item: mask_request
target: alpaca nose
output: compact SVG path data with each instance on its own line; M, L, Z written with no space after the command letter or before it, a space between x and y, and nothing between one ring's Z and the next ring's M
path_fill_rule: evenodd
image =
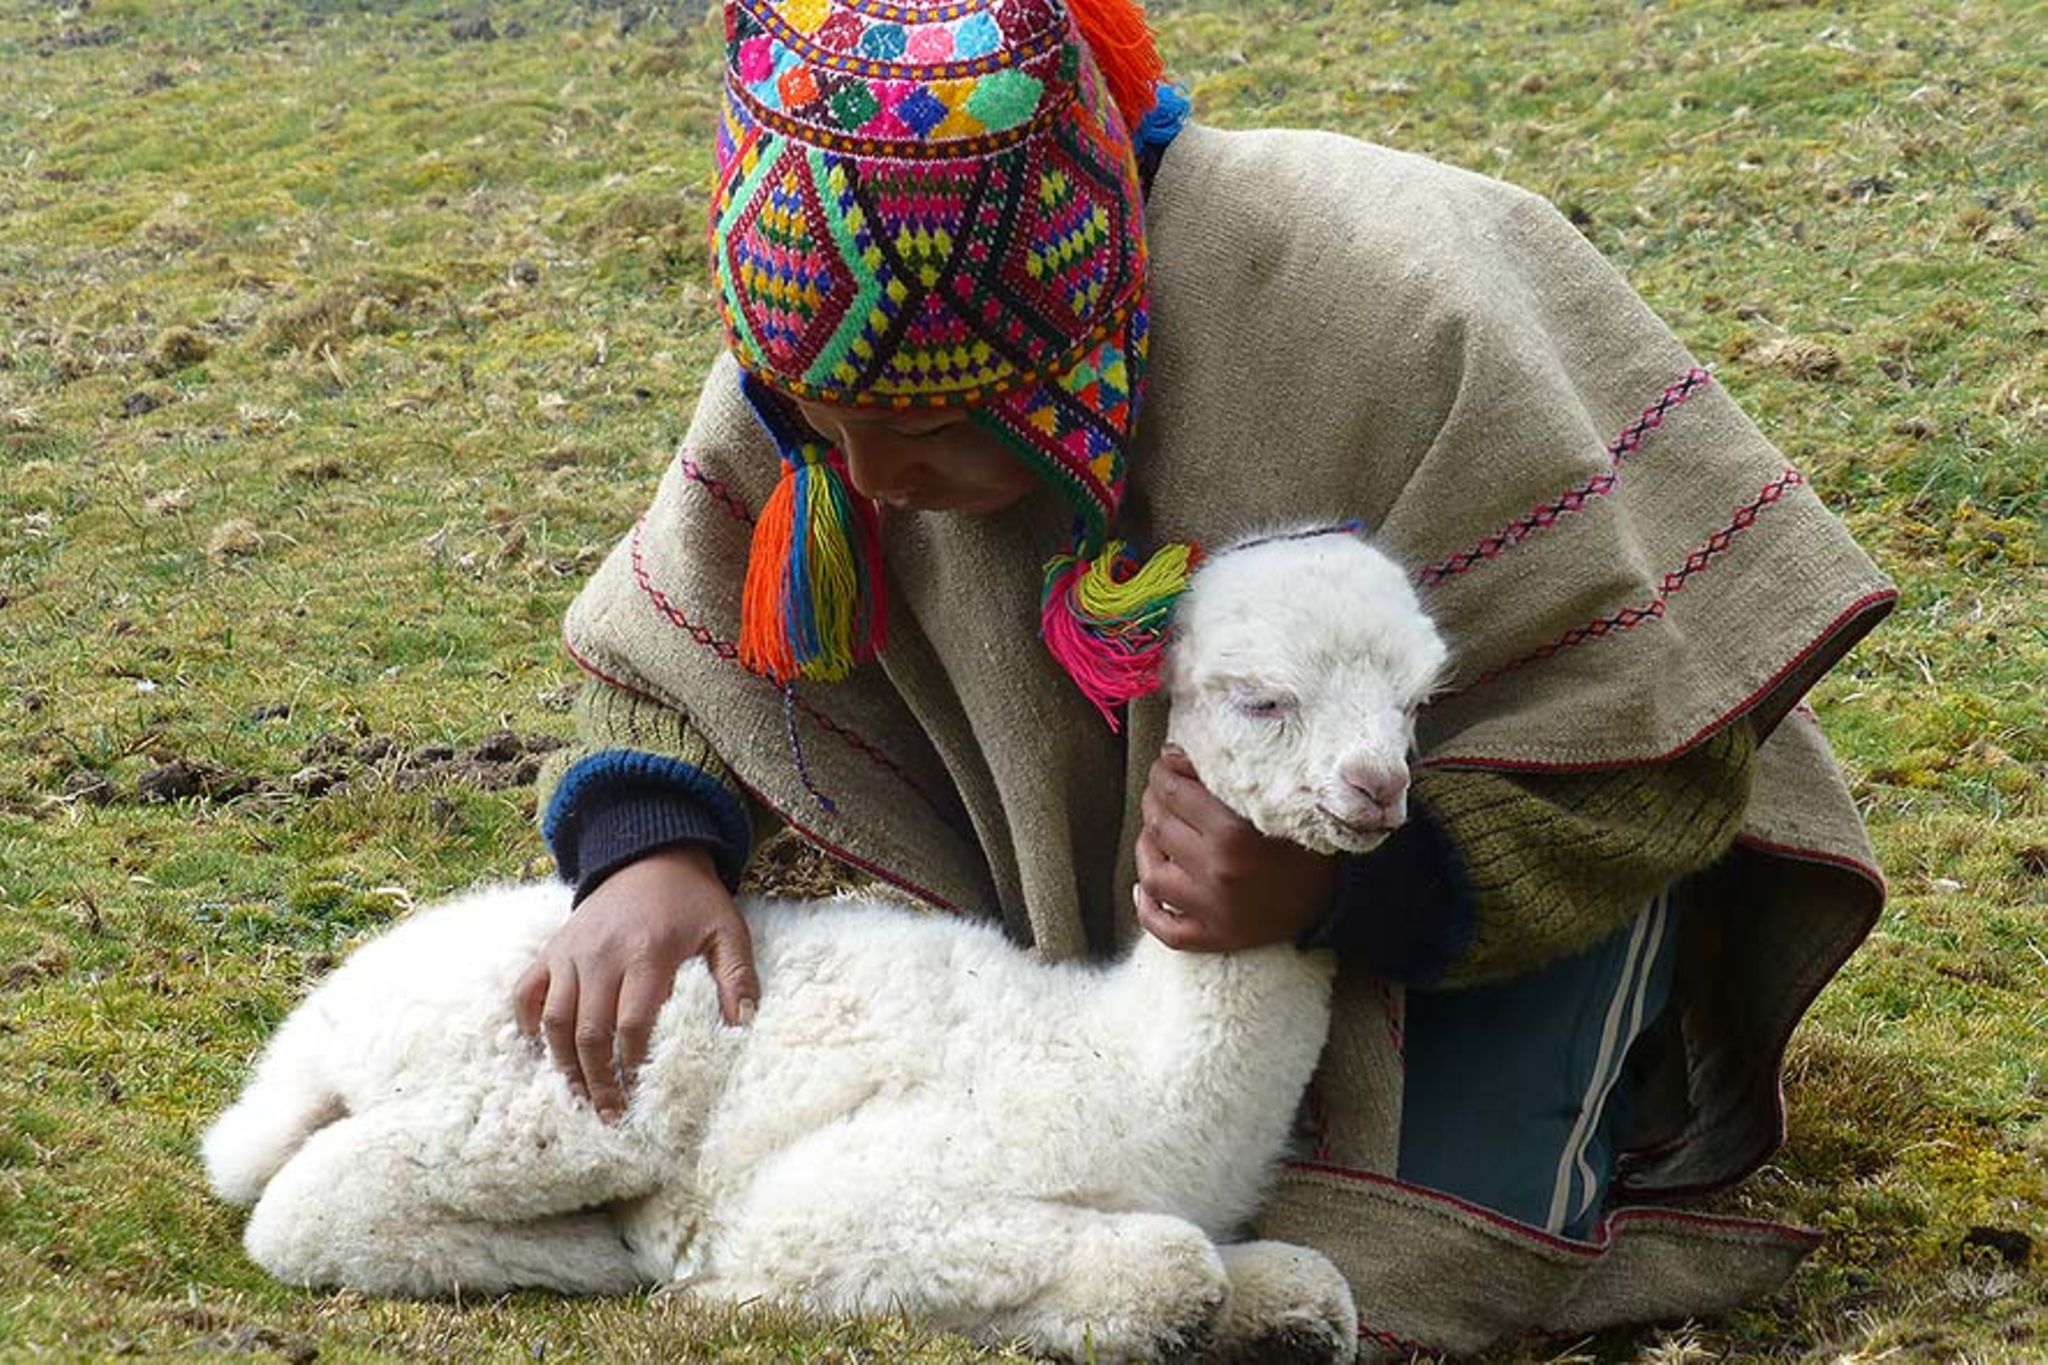
M1337 772L1343 788L1333 814L1345 824L1359 830L1393 830L1405 821L1409 774L1405 765L1354 756L1341 763Z

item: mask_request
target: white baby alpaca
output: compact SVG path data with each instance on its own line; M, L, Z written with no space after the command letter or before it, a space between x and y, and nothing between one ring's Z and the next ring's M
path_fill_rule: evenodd
M1257 1210L1326 1035L1333 962L1285 945L1228 955L1176 953L1145 935L1118 964L1044 964L984 923L846 899L815 904L745 900L763 993L751 1028L724 1028L701 960L683 965L624 1119L607 1126L514 1025L511 988L569 913L569 888L555 883L484 888L409 919L353 954L283 1023L243 1097L206 1133L203 1156L222 1197L255 1205L244 1239L251 1258L286 1282L407 1295L489 1294L526 1286L599 1294L672 1281L717 1299L785 1298L831 1313L906 1310L934 1325L1093 1359L1350 1360L1357 1317L1343 1278L1317 1253L1274 1243L1223 1245ZM1368 849L1401 821L1414 709L1433 686L1446 654L1398 566L1348 533L1261 541L1211 558L1180 605L1168 672L1170 730L1210 789L1267 833L1327 851Z

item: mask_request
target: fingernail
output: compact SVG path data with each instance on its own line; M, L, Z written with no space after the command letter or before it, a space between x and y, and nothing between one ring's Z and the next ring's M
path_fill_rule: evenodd
M615 1123L620 1119L622 1111L617 1106L607 1106L600 1109L600 1117L608 1124Z
M754 1022L757 1011L757 1003L751 999L743 999L740 1003L737 1011L739 1027L750 1027Z

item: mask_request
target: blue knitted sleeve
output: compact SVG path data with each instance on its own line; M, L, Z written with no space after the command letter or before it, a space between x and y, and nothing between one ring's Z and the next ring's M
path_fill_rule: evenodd
M610 873L660 848L684 844L706 847L726 887L736 890L751 847L751 826L743 806L723 783L699 768L676 759L636 750L610 749L588 755L571 766L556 785L541 821L541 832L555 858L560 875L577 886L575 901L581 903Z

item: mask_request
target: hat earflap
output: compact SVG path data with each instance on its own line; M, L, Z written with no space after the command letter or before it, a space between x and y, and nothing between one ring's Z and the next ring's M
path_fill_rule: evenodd
M797 678L836 682L885 646L886 600L882 579L878 508L848 485L844 458L827 442L812 433L787 399L748 374L742 381L743 393L779 451L782 469L776 487L756 519L743 591L739 655L742 665L785 686Z

